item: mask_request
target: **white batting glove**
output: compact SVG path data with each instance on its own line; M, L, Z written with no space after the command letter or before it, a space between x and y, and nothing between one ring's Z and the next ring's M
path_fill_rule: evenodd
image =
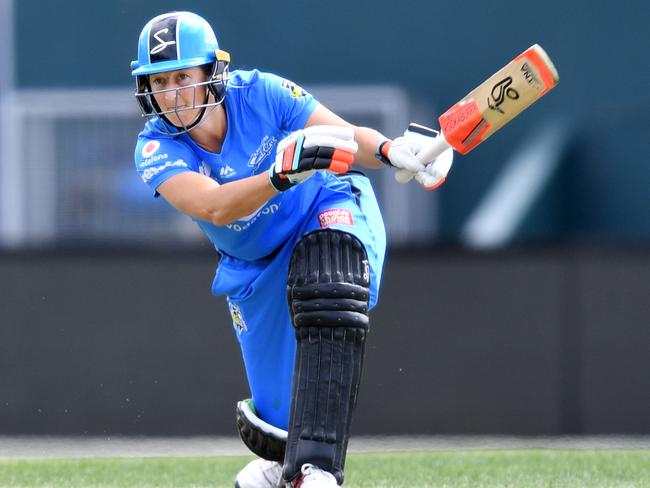
M338 173L344 173L348 171L354 160L354 155L359 148L354 138L354 131L353 127L331 126L322 126L314 126L297 131L280 141L276 149L276 159L269 171L269 178L272 185L277 191L284 191L307 179L317 171L327 170Z
M395 179L400 183L407 183L414 178L427 190L432 190L443 184L451 168L453 161L453 149L449 148L432 161L426 162L425 168L417 171L410 171L406 169L400 169L395 172ZM408 129L404 132L404 138L408 138L413 144L417 145L416 155L438 135L437 131L428 128L417 124L410 124Z
M439 187L445 182L452 165L454 153L452 148L449 148L442 153L433 161L427 164L424 171L420 171L415 174L415 178L426 190L432 190Z
M416 154L421 149L421 145L417 139L412 139L405 131L405 135L397 138L392 141L385 139L379 142L376 154L377 158L388 165L396 168L414 173L425 169L425 165L417 159Z

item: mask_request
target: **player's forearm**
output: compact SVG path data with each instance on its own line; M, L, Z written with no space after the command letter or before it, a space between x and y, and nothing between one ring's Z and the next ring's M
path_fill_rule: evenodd
M219 185L211 179L203 175L188 171L174 176L157 187L159 193L176 208L185 214L200 220L207 221L219 226L227 225L252 213L277 194L269 182L268 173L264 173L225 184Z
M384 135L373 129L365 127L355 127L355 139L358 145L358 151L355 157L355 163L368 168L376 169L386 166L376 158L376 152L379 141L385 139Z
M215 194L218 193L215 198L219 203L209 210L210 221L216 225L221 226L226 225L249 215L261 207L270 199L277 194L276 190L270 185L268 175L265 171L264 173L240 180L234 181L220 186L214 189Z

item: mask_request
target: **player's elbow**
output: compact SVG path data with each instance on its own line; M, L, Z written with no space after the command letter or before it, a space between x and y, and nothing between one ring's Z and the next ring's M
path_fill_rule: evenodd
M233 223L239 219L241 215L232 209L221 207L222 208L211 210L209 212L209 221L216 226L225 226Z
M225 212L221 210L217 210L209 212L209 219L212 224L216 226L225 226L232 223L235 219L230 216Z

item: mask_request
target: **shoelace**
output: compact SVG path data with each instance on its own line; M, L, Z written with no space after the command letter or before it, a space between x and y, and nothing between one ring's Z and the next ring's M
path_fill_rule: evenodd
M335 477L330 473L326 471L320 469L313 465L309 464L302 465L301 471L304 476L309 476L316 480L331 480Z

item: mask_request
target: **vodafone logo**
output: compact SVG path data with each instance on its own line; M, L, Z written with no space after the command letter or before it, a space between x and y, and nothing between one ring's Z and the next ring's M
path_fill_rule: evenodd
M160 146L160 142L156 140L152 140L145 144L143 148L142 149L142 155L145 159L150 157L158 150Z

